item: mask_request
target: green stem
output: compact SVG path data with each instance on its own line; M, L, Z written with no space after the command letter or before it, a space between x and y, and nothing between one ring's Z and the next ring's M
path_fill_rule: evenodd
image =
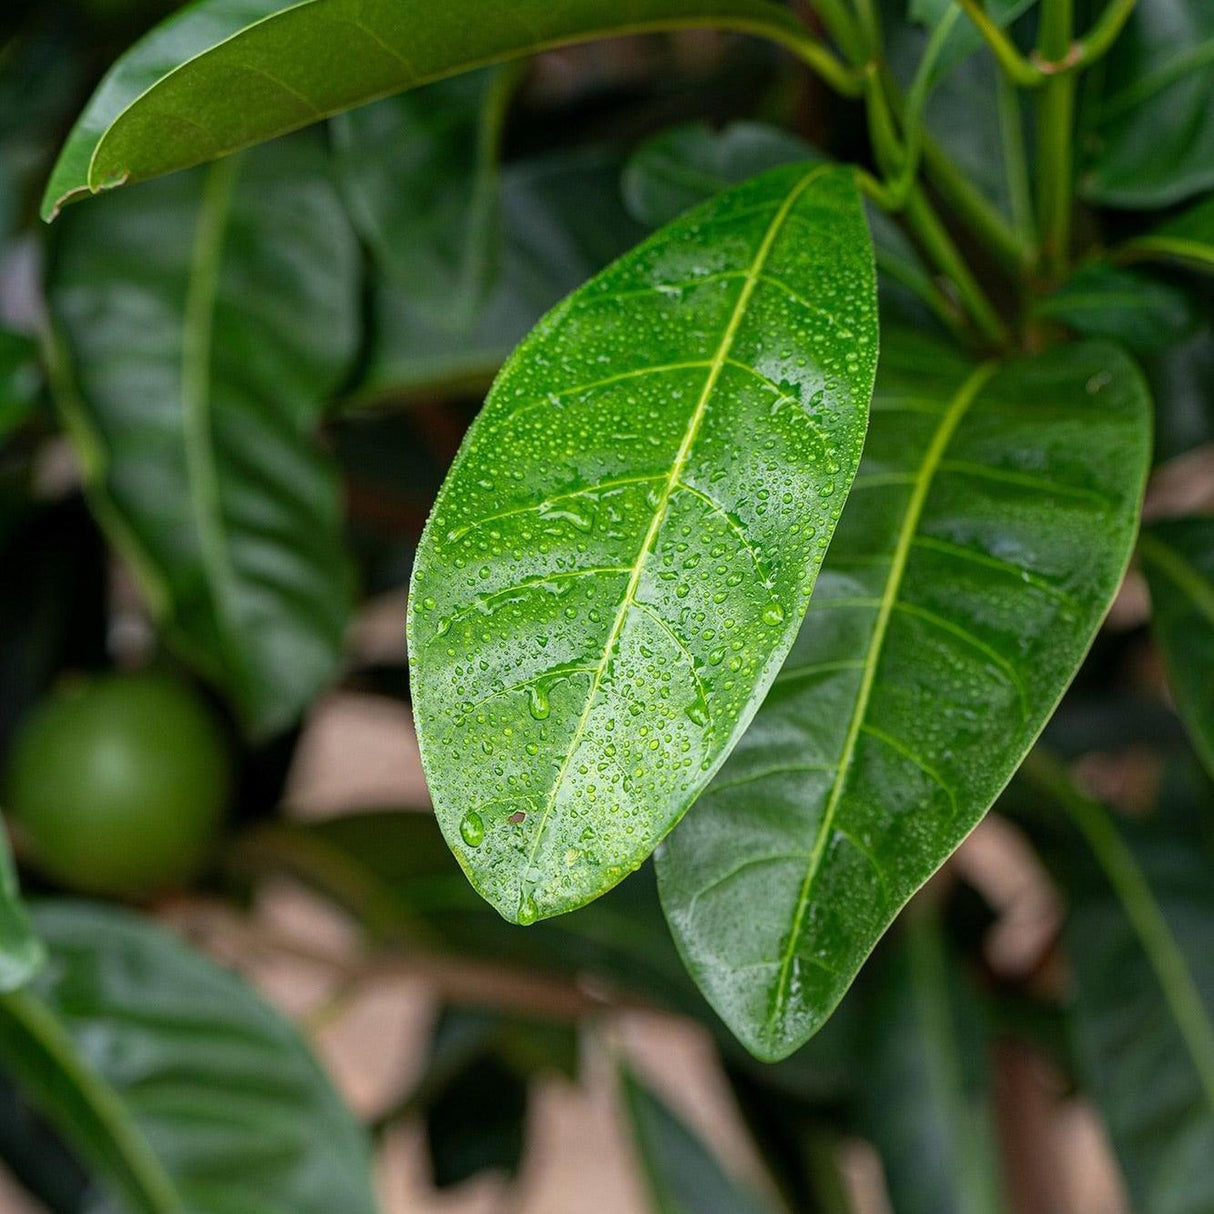
M1005 174L1008 186L1011 214L1016 230L1030 250L1035 246L1036 236L1019 95L1012 82L1000 74L996 82L997 101Z
M854 64L862 64L868 57L867 38L841 0L815 0L814 7L827 31L843 52L847 59Z
M844 96L860 96L863 90L863 75L840 62L829 49L798 26L789 15L788 23L761 20L722 22L722 28L728 28L768 39L783 46L815 72L829 85Z
M1171 928L1133 854L1104 806L1082 794L1071 782L1061 764L1038 747L1029 756L1022 768L1023 775L1067 811L1084 837L1118 897L1161 986L1165 1000L1192 1059L1206 1097L1214 1107L1214 1027Z
M1076 76L1072 71L1049 77L1045 86L1038 113L1038 207L1041 236L1042 268L1047 276L1057 278L1065 270L1070 246L1073 175L1073 132L1075 85ZM1062 61L1070 50L1073 25L1073 0L1043 0L1037 55L1044 61Z
M993 344L1002 348L1009 342L1009 335L1007 329L967 266L920 187L913 186L906 201L906 215L911 228L939 270L955 283L959 295L983 336Z
M1135 8L1137 0L1111 0L1096 23L1072 51L1076 68L1089 65L1104 55L1110 49Z
M981 0L957 0L988 45L1006 74L1015 84L1025 88L1039 87L1047 77L1041 66L1023 57L1008 35L987 13Z

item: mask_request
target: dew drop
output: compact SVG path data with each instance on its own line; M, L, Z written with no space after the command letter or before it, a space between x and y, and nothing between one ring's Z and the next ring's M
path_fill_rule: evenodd
M533 895L526 891L521 894L517 914L518 923L525 926L533 924L538 917L538 910Z
M538 683L530 688L528 705L530 714L534 719L541 720L546 719L550 713L550 704L547 689Z
M784 610L778 602L773 601L762 611L762 620L769 625L777 625L784 621Z
M459 829L462 838L467 845L474 848L479 847L484 838L484 823L480 815L475 811L469 811L461 820Z

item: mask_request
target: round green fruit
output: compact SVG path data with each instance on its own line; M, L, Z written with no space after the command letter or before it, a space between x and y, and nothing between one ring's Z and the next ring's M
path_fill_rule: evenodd
M21 831L33 862L53 880L77 892L137 898L184 882L204 865L228 804L231 787L230 760L225 742L211 714L188 687L161 675L111 676L67 686L46 698L35 709L16 738L8 774L6 808Z

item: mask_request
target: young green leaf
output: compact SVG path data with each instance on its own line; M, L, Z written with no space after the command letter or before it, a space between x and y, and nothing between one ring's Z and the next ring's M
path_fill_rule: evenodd
M1053 762L1035 754L1024 771L1046 803L1032 809L1052 844L1045 852L1067 895L1070 911L1064 938L1073 975L1075 998L1072 1026L1080 1078L1089 1087L1106 1122L1136 1210L1144 1214L1202 1214L1214 1205L1214 996L1214 955L1208 946L1214 929L1214 861L1208 837L1210 785L1203 781L1142 823L1116 822L1108 810L1080 793ZM1083 838L1058 832L1069 816Z
M1154 632L1162 650L1178 708L1195 747L1207 767L1214 773L1214 518L1175 519L1155 525L1141 537L1139 551L1151 590Z
M787 166L754 179L670 225L577 292L540 323L503 369L437 500L418 551L410 595L409 640L415 713L425 771L444 835L475 886L507 919L524 923L570 910L603 893L640 864L695 799L745 728L794 638L862 444L877 344L872 256L853 174L826 166Z
M1214 196L1211 196L1150 232L1128 241L1124 247L1125 253L1179 262L1186 266L1214 274Z
M463 330L474 320L488 292L496 270L501 234L498 146L514 73L500 67L457 77L338 116L331 122L337 175L353 221L394 290L406 296L419 312L445 330Z
M651 1197L654 1214L761 1214L772 1206L730 1177L704 1143L646 1086L626 1067L620 1074L624 1107Z
M374 1214L368 1141L293 1028L238 978L189 950L161 929L127 912L79 903L57 902L36 906L33 918L52 958L28 991L0 998L0 1064L36 1108L52 1123L108 1192L137 1214L225 1214L239 1210L288 1210L295 1214Z
M1150 402L1138 371L1117 348L1094 343L1060 348L1036 359L974 367L946 349L908 336L885 341L865 455L795 648L747 734L689 817L659 853L657 868L667 916L685 959L710 1002L750 1050L766 1059L781 1058L802 1044L825 1021L891 919L980 820L1030 746L1078 667L1121 579L1132 545L1150 452Z
M1035 318L1059 322L1083 336L1117 341L1141 356L1159 354L1178 345L1196 328L1197 320L1187 294L1176 285L1136 271L1096 262L1082 267L1054 292L1037 300L1033 307Z
M901 922L897 938L877 952L874 989L868 992L862 1048L864 1075L858 1129L878 1147L895 1214L1001 1214L1006 1210L999 1164L988 1062L989 1028L981 999L946 942L936 909L912 904Z
M1214 6L1203 0L1139 0L1129 20L1100 69L1099 85L1085 110L1087 122L1081 146L1087 149L1087 168L1081 179L1082 192L1093 202L1113 207L1154 208L1172 205L1214 185Z
M769 0L635 0L610 4L599 0L394 0L200 0L160 24L113 65L72 130L46 190L42 214L49 219L71 198L199 164L385 96L478 67L579 41L674 28L712 26L759 34L796 45L805 41L804 30L788 10Z
M179 649L230 696L251 733L262 736L288 724L335 671L348 605L347 573L341 545L341 505L334 471L313 442L323 403L345 373L357 342L359 267L357 246L326 171L320 142L306 135L197 173L113 197L73 214L60 231L49 270L49 302L70 366L59 367L55 394L84 464L97 515L134 568Z
M439 324L385 273L376 280L367 370L352 396L354 406L386 399L412 398L440 388L486 388L514 348L546 311L642 238L646 232L626 214L619 195L619 154L607 149L591 147L565 151L511 164L502 169L500 192L502 247L495 275L478 316L458 331Z

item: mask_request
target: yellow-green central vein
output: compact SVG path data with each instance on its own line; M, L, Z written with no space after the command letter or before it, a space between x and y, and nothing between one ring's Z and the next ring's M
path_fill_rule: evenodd
M226 548L211 422L211 363L215 307L225 235L239 163L233 158L220 161L210 170L201 201L190 261L188 286L182 321L181 370L181 394L183 439L191 508L216 613L222 628L225 611L225 588L232 576Z
M801 935L813 886L822 862L868 708L879 660L925 502L934 476L957 427L971 404L998 366L993 362L978 367L963 383L941 420L917 472L881 598L851 719L839 763L828 796L798 899L793 922L782 957L767 1027L769 1036L774 1030L788 999L793 962Z
M818 165L807 173L791 190L773 217L747 271L743 285L716 352L709 366L705 382L662 490L658 497L649 526L636 559L597 666L594 670L582 713L566 750L565 757L549 791L528 857L528 869L533 865L558 793L587 726L595 699L633 603L645 565L665 518L669 503L677 487L699 432L707 407L726 364L741 323L775 242L793 207L811 183L829 169L830 165Z

